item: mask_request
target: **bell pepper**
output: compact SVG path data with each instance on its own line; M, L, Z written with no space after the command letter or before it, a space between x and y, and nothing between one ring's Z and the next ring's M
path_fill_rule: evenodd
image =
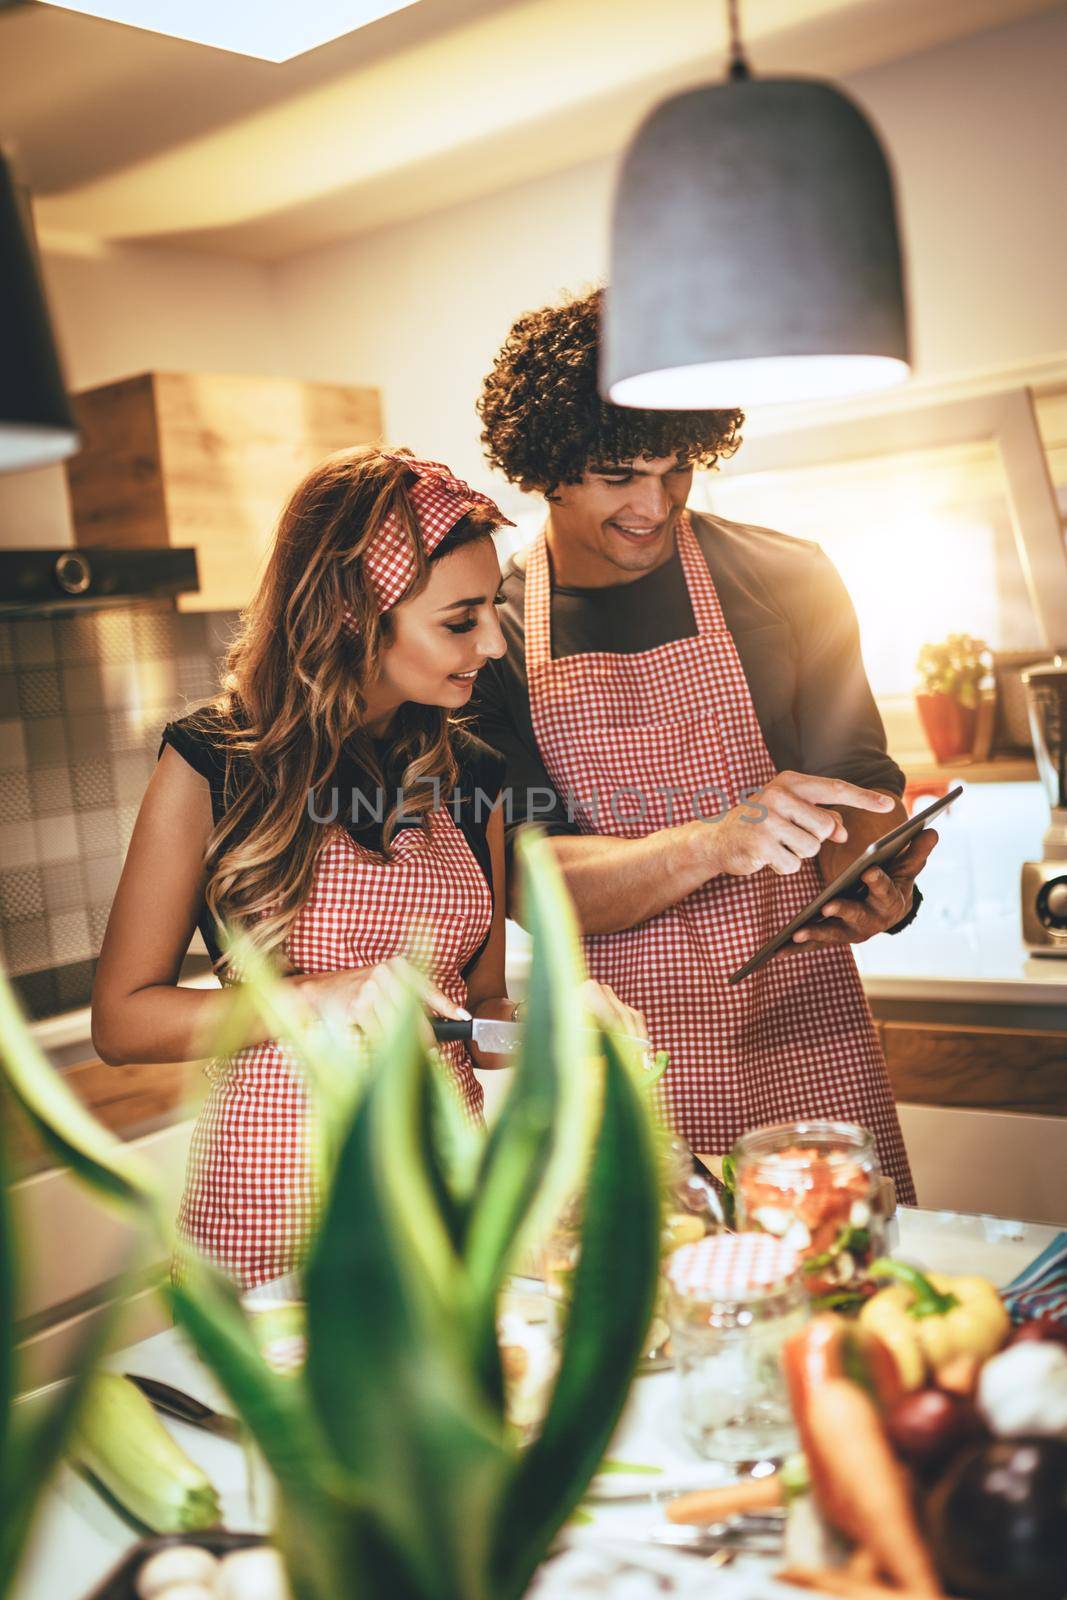
M935 1373L959 1355L970 1355L982 1360L1000 1350L1010 1331L1010 1318L994 1285L985 1278L926 1274L912 1266L883 1257L870 1265L871 1278L896 1280L869 1300L860 1313L860 1324L879 1337L895 1357L904 1389L921 1388L931 1370Z

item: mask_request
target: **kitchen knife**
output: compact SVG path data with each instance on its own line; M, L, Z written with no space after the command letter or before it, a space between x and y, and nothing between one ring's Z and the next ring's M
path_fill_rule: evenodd
M638 1542L644 1542L690 1552L699 1556L708 1556L726 1548L741 1552L771 1556L780 1555L784 1546L783 1524L745 1517L736 1517L708 1526L695 1526L667 1523L653 1527L645 1533L632 1536Z
M514 1054L519 1050L522 1033L521 1025L513 1022L484 1019L457 1020L438 1018L432 1018L433 1035L437 1042L459 1041L476 1044L481 1051L498 1054ZM627 1035L644 1052L651 1051L650 1041Z
M237 1443L244 1442L245 1432L242 1424L235 1418L218 1412L189 1394L159 1380L126 1372L125 1377L139 1389L159 1412Z

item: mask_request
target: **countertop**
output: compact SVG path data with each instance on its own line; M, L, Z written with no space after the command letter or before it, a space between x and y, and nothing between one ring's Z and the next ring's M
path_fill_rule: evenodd
M13 1600L80 1600L136 1541L132 1527L76 1473L64 1465L48 1495ZM625 1416L609 1453L617 1459L660 1465L666 1475L660 1492L620 1503L590 1502L593 1526L583 1532L615 1543L620 1536L639 1539L643 1528L662 1519L662 1502L671 1475L699 1473L710 1484L725 1475L721 1466L700 1463L683 1440L678 1427L673 1372L663 1372L636 1378ZM1002 1286L1033 1260L1057 1233L1053 1228L996 1219L903 1209L899 1214L900 1237L894 1253L932 1270L979 1271ZM244 1458L238 1447L180 1423L167 1423L182 1445L205 1469L220 1488L226 1526L237 1529L263 1529L268 1505L266 1475L258 1461L247 1476ZM200 1365L177 1330L168 1330L108 1358L107 1366L154 1376L176 1385L210 1403L226 1405L206 1370ZM723 1597L744 1593L745 1600L791 1594L769 1580L764 1562L746 1561L746 1582L739 1587L723 1582Z
M1067 1007L1067 956L1030 956L1023 945L1019 914L1015 911L954 924L940 916L936 906L924 905L912 926L899 935L878 937L856 948L856 958L869 999L880 999Z

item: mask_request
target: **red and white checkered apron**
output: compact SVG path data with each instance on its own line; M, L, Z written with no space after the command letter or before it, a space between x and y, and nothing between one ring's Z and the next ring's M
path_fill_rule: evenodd
M316 1213L306 1083L287 1046L269 1041L207 1066L212 1087L194 1130L177 1231L247 1289L291 1271L299 1264ZM296 972L328 972L376 966L402 954L418 964L457 1006L466 1004L463 969L488 934L493 909L490 888L464 836L445 807L430 815L428 833L414 826L397 831L390 861L356 843L342 826L333 826L317 860L310 896L291 927L285 944L289 963ZM451 1042L437 1046L472 1121L480 1121L483 1095L465 1044Z
M806 904L821 887L814 862L806 861L796 874L720 875L638 927L583 939L590 974L645 1014L654 1046L670 1051L670 1065L660 1084L662 1107L679 1133L699 1152L723 1153L752 1128L805 1117L829 1117L861 1124L874 1132L883 1168L895 1179L899 1200L913 1203L914 1191L887 1071L852 953L847 947L825 947L774 959L738 986L728 985L727 976ZM557 790L571 800L581 831L636 838L692 817L693 795L716 790L733 806L776 776L734 642L687 514L677 523L677 543L697 628L696 634L637 654L596 652L551 659L549 554L543 533L531 549L526 575L525 645L532 723L542 759Z

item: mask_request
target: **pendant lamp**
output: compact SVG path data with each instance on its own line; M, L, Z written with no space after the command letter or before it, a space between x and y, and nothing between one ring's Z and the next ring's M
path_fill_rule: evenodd
M0 153L0 472L37 467L57 462L76 451L78 436L63 380L34 249L10 168Z
M715 409L848 395L901 382L909 373L909 345L899 237L891 173L877 136L858 106L826 82L797 78L752 78L740 42L736 0L730 0L731 62L727 81L680 94L655 108L639 129L624 156L613 209L610 276L601 341L600 392L614 404L651 409Z

